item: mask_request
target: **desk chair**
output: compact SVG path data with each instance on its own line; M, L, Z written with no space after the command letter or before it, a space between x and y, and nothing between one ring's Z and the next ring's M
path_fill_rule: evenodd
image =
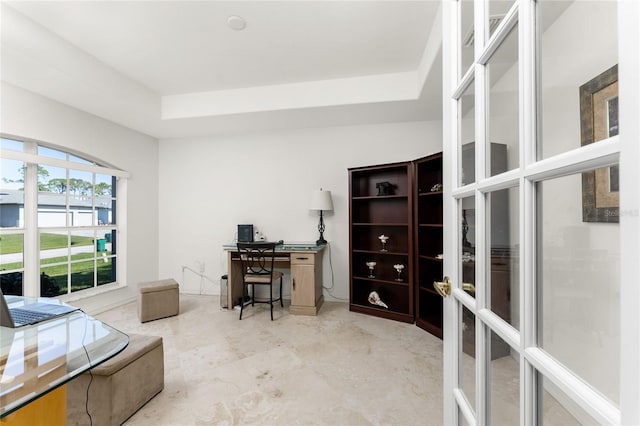
M279 301L282 308L283 307L282 294L282 282L283 272L274 271L275 248L278 243L264 242L254 242L252 243L237 243L237 246L241 265L243 288L243 294L241 302L240 321L242 318L244 307L250 303L253 307L255 303L270 303L271 317L273 321L273 303ZM255 285L264 285L269 286L270 295L268 301L255 301ZM277 299L273 299L273 282L279 279L280 283L280 293ZM251 298L250 302L247 301L249 285L251 288Z

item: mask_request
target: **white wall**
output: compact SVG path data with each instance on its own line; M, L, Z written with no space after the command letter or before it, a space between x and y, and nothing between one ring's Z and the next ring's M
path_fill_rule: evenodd
M158 140L86 113L72 108L3 82L2 87L0 132L49 143L102 160L113 166L131 172L127 185L127 205L128 239L126 284L132 285L157 278L158 266ZM75 303L90 311L96 311L132 298L135 294L132 289L127 288L109 294Z
M199 271L203 264L205 279L186 269L182 289L187 292L217 294L220 276L226 272L226 259L221 246L234 240L237 224L254 224L269 240L314 241L318 238L318 215L308 209L312 191L321 188L332 191L334 212L325 216L325 237L330 243L335 285L334 290L323 292L327 301L336 298L349 300L348 261L348 167L412 160L441 150L441 122L414 122L406 123L298 130L225 137L160 140L160 276L182 278L183 266ZM323 278L325 287L331 286L331 270L327 251L324 261ZM290 292L290 280L285 276L285 298Z

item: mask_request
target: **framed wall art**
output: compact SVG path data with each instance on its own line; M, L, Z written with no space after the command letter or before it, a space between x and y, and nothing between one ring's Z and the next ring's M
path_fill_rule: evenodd
M581 146L587 145L617 135L619 130L618 111L618 66L615 65L581 86L579 90L580 108ZM582 174L582 209L584 222L602 222L619 223L619 165L601 168Z

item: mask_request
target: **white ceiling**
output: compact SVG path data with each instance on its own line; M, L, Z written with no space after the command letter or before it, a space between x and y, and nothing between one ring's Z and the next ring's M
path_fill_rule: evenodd
M2 1L2 79L8 82L159 138L166 138L243 131L259 131L297 127L374 123L378 122L440 119L440 32L439 1L19 1ZM227 27L227 17L237 14L246 20L246 29L237 32Z

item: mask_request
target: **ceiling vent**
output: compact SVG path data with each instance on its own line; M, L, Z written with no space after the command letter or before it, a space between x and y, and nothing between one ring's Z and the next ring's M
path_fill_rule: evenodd
M499 25L503 19L505 15L497 15L489 17L489 34L492 34ZM463 39L463 46L467 48L473 47L474 43L474 30L472 26L467 32Z

